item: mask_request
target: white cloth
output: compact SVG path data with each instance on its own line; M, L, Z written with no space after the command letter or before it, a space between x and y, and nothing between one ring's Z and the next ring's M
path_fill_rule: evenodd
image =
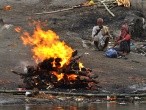
M105 41L108 36L106 33L108 33L108 27L107 26L103 26L103 28L101 30L99 26L94 26L92 31L92 39L93 39L93 41L98 41L100 46L104 46L105 43ZM97 31L99 31L97 35ZM99 30L100 30L100 31Z

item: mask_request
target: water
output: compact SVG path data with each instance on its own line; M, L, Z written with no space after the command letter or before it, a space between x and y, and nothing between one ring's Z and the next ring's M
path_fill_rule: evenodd
M48 105L47 104L45 105L6 105L0 106L0 110L146 110L146 104L142 103L144 104L137 103L119 104L115 103L111 102L113 103L109 102L111 103L87 103L89 104L85 103L70 104L66 105L55 105L57 104L53 105L55 104L50 105L52 104Z

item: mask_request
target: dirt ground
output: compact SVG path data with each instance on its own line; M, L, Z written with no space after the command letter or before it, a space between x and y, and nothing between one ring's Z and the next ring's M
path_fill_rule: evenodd
M16 74L11 73L11 69L18 71L23 72L23 67L27 65L34 65L31 53L30 48L23 45L19 34L14 31L14 27L20 26L27 31L32 32L32 28L28 24L30 19L43 21L43 22L47 20L46 25L43 29L50 29L54 31L59 35L61 40L63 40L70 46L74 49L78 50L79 54L84 54L81 60L83 62L84 66L92 69L94 74L98 74L99 76L98 80L100 81L99 85L103 87L104 90L114 92L125 92L128 87L134 85L140 85L146 83L146 57L136 53L131 52L127 57L129 59L114 59L108 58L104 56L104 52L92 50L91 48L84 48L82 45L83 38L85 40L90 39L91 34L93 26L96 24L96 20L98 17L102 17L107 25L111 28L111 32L113 32L115 36L118 31L119 26L123 21L126 16L135 11L130 8L118 7L113 8L112 12L117 16L113 17L103 8L100 8L96 6L79 8L73 10L51 14L46 14L38 15L34 14L45 11L51 11L70 7L81 3L86 0L79 0L76 3L75 0L70 0L68 3L68 0L14 0L13 2L9 0L5 1L6 0L0 0L0 8L6 5L10 5L13 9L9 11L0 10L0 18L4 19L5 25L0 27L0 85L0 89L17 89L18 85L22 83L22 81L19 76L15 75Z

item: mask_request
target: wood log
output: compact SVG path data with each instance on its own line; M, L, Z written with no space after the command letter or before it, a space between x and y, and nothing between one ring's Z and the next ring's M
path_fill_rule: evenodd
M37 15L46 14L50 14L60 12L71 10L75 9L72 7L70 8L62 9L54 11L47 12L35 13Z
M11 72L17 75L24 76L26 76L26 74L14 71L15 70L11 70Z

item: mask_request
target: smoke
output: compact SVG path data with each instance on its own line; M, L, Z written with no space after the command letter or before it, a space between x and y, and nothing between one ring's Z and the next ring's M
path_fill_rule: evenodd
M35 63L28 61L20 61L20 68L24 71L22 72L27 73L27 66L35 65L33 64Z

